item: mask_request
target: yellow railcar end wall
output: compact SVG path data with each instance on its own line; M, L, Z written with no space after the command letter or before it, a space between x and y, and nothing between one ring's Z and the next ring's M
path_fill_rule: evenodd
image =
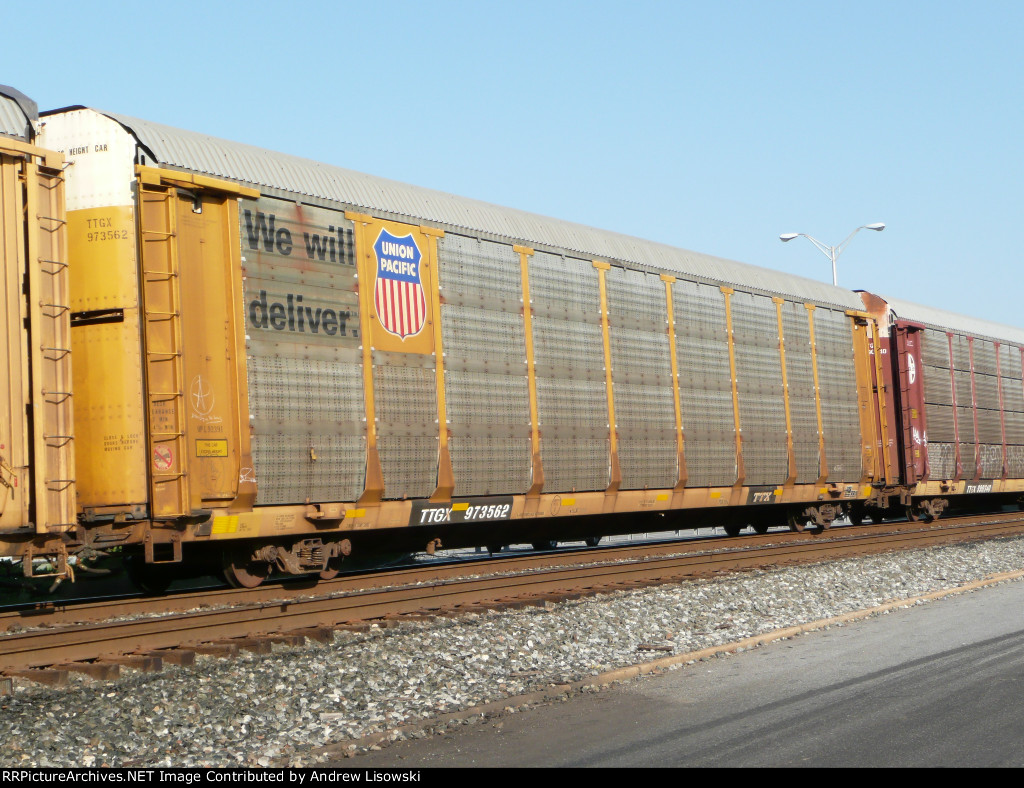
M122 319L75 326L72 330L73 373L79 508L139 505L147 500L142 367L140 340L136 242L134 212L131 207L111 206L73 211L68 214L68 231L71 265L72 312L93 313L121 309Z
M181 257L182 303L188 307L183 326L187 421L187 439L183 467L189 470L192 481L192 497L198 509L215 502L233 502L240 493L241 468L252 466L247 420L244 333L237 305L242 301L239 253L237 200L215 193L200 194L201 211L197 213L188 197L178 196L178 252ZM250 502L255 492L253 482L248 482Z
M22 207L18 160L0 153L0 289L0 329L3 333L0 339L0 368L4 373L0 389L0 529L17 528L28 522L29 513L28 454L27 430L25 405L28 397L28 376L27 333L24 328L25 308L22 287L24 272Z
M71 412L70 307L68 301L68 266L62 157L56 153L11 140L0 140L0 332L0 365L7 383L0 385L0 531L34 525L37 535L69 530L74 524L75 468L73 418Z

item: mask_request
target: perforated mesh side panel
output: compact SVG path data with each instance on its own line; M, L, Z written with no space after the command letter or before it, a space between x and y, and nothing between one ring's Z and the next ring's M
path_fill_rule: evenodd
M1010 478L1024 478L1024 385L1021 380L1021 354L1018 346L1004 344L999 347L1000 368L1002 387L1007 449L1007 471Z
M249 390L253 420L252 449L258 484L258 504L303 503L308 497L311 502L353 501L363 492L365 474L365 430L361 364L327 359L252 356L249 360Z
M604 490L609 484L608 418L598 273L590 262L538 252L530 258L528 271L533 312L533 331L539 423L546 492Z
M955 474L955 443L951 442L935 443L929 442L928 447L931 478L944 479L952 479Z
M819 437L814 389L812 351L810 343L809 318L808 310L801 304L786 302L782 308L791 422L797 471L796 482L800 484L814 482L820 475Z
M519 256L511 246L450 234L441 238L439 274L442 301L441 314L444 357L446 413L450 435L449 445L457 495L523 494L529 488L531 476L530 416Z
M362 362L351 224L341 213L318 208L298 212L294 203L265 198L240 205L240 230L244 247L244 313L246 321L247 375L252 433L252 455L257 487L257 505L357 500L365 487L366 433ZM275 217L277 229L289 228L296 239L309 232L330 238L330 255L326 250L322 260L283 254L280 248L264 244L262 236L249 234L246 222L262 212Z
M436 487L439 435L436 394L436 374L433 357L373 351L374 402L376 411L377 443L383 474L386 499L429 497Z
M1003 470L1003 430L1005 421L1006 458L1007 472L1010 478L1024 478L1024 392L1022 388L1020 348L1016 345L1004 344L997 345L992 341L958 335L952 336L953 360L952 384L949 368L949 338L947 332L927 328L923 333L922 351L925 361L925 390L928 431L928 454L932 478L953 478L956 474L953 394L955 385L956 404L963 478L1001 478ZM972 380L971 368L972 344L974 373Z
M677 279L672 288L675 323L680 402L685 440L684 447L689 487L728 486L736 482L735 426L726 324L724 294L716 287Z
M741 432L743 437L742 447L746 484L763 485L783 483L788 475L787 437L777 314L774 302L768 297L736 292L731 297L731 307Z
M862 477L861 431L857 385L853 347L853 330L851 318L841 312L820 308L814 311L815 340L818 360L819 385L829 482L856 482Z
M606 272L614 402L622 489L664 488L673 487L678 479L678 455L669 340L667 332L667 308L664 282L657 276L614 267Z
M523 493L529 488L531 479L531 448L528 407L525 416L515 405L523 401L529 402L528 382L525 376L517 377L470 371L446 370L446 403L449 414L458 414L458 421L449 421L451 432L449 444L458 495L490 495Z
M921 345L922 369L925 403L925 413L927 428L927 454L931 478L952 479L956 472L955 456L956 436L956 425L954 421L953 391L949 366L949 347L947 334L927 328L919 333Z
M995 344L989 340L973 339L973 347L974 387L977 407L978 437L980 444L980 474L982 478L1000 478L1002 474L1003 460L1002 415L999 396L999 383Z

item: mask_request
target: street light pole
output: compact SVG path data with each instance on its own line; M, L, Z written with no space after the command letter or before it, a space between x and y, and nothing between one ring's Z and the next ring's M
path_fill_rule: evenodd
M857 227L839 244L835 246L828 246L810 235L802 233L784 233L779 236L782 242L787 242L799 237L805 237L829 258L832 265L833 285L837 285L837 259L854 236L862 229L867 229L880 232L885 229L885 225L882 221Z

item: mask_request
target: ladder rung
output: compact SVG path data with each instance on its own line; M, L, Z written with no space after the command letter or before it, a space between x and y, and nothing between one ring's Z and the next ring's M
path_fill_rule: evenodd
M176 311L170 312L158 310L146 310L145 314L147 318L151 315L161 315L171 317L175 317L180 316L180 312Z
M176 474L153 474L154 483L167 483L184 477L184 473L178 473Z
M162 238L154 239L148 239L144 238L143 241L154 240L164 240L175 236L174 232L157 231L153 230L144 229L142 231L143 235L155 235L162 236Z
M156 361L165 360L171 360L181 356L181 352L153 351L147 351L147 356L164 356L167 358L161 359L155 359Z
M51 307L55 309L59 310L59 314L70 310L70 306L61 304L41 303L40 304L41 307Z
M61 218L42 215L37 215L37 220L46 220L56 222L60 225L66 224L66 220ZM50 228L42 228L47 231L51 231Z
M68 263L63 261L53 260L43 258L39 258L38 263L48 263L57 266L62 269L68 267ZM59 273L59 271L43 271L52 275L55 275Z
M184 432L157 432L150 434L154 442L169 442L184 436Z

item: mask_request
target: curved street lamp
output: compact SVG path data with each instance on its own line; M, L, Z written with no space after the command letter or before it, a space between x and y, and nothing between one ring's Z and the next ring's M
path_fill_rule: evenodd
M859 226L854 230L839 244L835 246L829 246L823 243L809 235L802 233L784 233L779 236L782 242L787 242L801 236L806 238L811 242L832 261L833 285L837 285L837 277L836 260L854 236L862 229L867 229L880 232L885 229L885 224L880 222Z

